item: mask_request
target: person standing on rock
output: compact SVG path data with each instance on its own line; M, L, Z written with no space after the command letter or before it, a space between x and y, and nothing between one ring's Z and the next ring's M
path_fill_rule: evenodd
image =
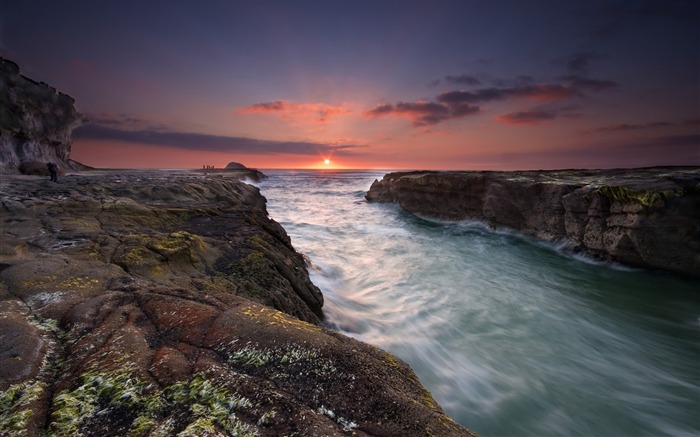
M56 164L52 162L46 164L50 174L50 180L54 182L57 182L58 168Z

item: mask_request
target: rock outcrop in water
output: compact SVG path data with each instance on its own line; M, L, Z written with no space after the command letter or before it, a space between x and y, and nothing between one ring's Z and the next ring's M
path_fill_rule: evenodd
M599 170L490 172L429 171L392 173L373 183L366 197L370 201L395 202L408 211L430 217L453 220L479 220L494 228L510 229L548 241L563 241L572 250L633 266L665 270L685 275L700 276L700 168L694 167Z
M236 162L229 162L224 168L227 170L236 170L248 168L246 166L240 163Z
M48 173L45 163L54 162L62 169L79 170L87 167L69 159L72 141L71 136L73 129L84 123L87 119L76 111L73 98L44 83L40 83L21 75L18 65L0 57L0 172L5 174L22 172L29 173Z
M2 198L0 254L0 435L73 435L138 436L172 435L307 436L463 436L474 435L447 418L407 365L390 354L319 326L323 297L310 281L303 257L294 250L284 229L266 215L265 200L256 188L224 175L205 176L198 172L133 172L94 172L63 177L57 183L31 176L4 176L0 182Z
M205 168L201 170L205 174L225 174L229 176L233 176L243 179L255 182L259 182L267 178L267 176L257 169L249 168L242 164L235 162L231 162L223 168Z

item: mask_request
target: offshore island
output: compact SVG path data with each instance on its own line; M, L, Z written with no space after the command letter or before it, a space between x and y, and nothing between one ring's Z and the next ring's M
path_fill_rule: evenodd
M71 130L87 120L75 110L73 98L21 75L16 64L2 60L1 193L0 270L0 434L15 435L251 435L463 436L476 435L448 418L407 364L393 355L323 327L323 295L309 279L307 260L295 250L285 230L267 215L266 202L258 189L241 181L263 177L257 170L241 168L222 172L182 171L93 170L70 159ZM569 249L630 265L695 276L700 272L700 169L686 167L630 170L506 172L413 172L389 174L371 186L367 200L395 202L410 212L450 220L479 220L494 228L505 228L548 241L562 241ZM55 162L62 171L57 184L49 180L46 162Z

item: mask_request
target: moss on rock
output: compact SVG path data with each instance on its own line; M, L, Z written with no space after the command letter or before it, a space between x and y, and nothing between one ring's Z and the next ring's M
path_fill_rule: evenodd
M0 435L16 436L18 437L28 435L27 429L33 414L32 403L38 400L46 388L46 383L42 381L34 380L33 381L12 385L6 390L0 393Z
M596 191L612 202L629 203L634 203L639 204L646 208L663 204L664 201L673 197L679 197L685 192L681 189L673 190L662 190L658 191L654 190L636 189L630 187L607 185L599 188Z
M50 431L55 436L72 436L95 435L101 431L108 435L198 436L219 433L226 435L247 436L255 435L255 428L239 420L236 413L245 410L253 414L254 406L249 399L233 394L213 382L200 372L190 380L173 384L163 389L155 389L128 368L111 372L90 372L83 374L73 389L63 391L53 398L51 417L52 421ZM115 416L120 418L119 424L114 422Z

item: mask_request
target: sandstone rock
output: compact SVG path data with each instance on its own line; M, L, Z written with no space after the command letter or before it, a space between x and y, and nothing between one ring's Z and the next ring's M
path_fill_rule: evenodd
M38 177L6 176L0 182L3 212L0 225L0 334L3 346L0 356L0 434L53 435L186 435L335 436L345 435L458 436L474 435L447 418L407 365L390 354L321 327L323 297L310 281L303 257L295 251L282 227L267 216L264 199L255 187L238 181L236 177L188 172L126 172L96 172L62 177L57 184Z
M665 270L685 275L700 276L700 168L693 167L610 170L489 172L403 172L387 174L381 181L375 181L366 196L369 201L395 202L408 211L438 218L454 220L472 219L482 221L495 228L507 228L548 241L564 241L571 250L581 251L593 256L640 267Z
M215 287L236 292L317 324L322 318L322 294L309 280L303 257L294 251L284 230L267 216L264 199L255 187L222 177L202 178L194 174L155 172L100 176L70 176L62 178L58 184L43 180L19 180L12 184L13 193L2 198L13 208L24 205L23 213L8 217L10 225L3 229L7 236L4 250L10 254L23 250L25 244L40 250L39 257L49 253L56 259L66 256L86 263L96 261L119 267L131 276L163 285L192 289Z

